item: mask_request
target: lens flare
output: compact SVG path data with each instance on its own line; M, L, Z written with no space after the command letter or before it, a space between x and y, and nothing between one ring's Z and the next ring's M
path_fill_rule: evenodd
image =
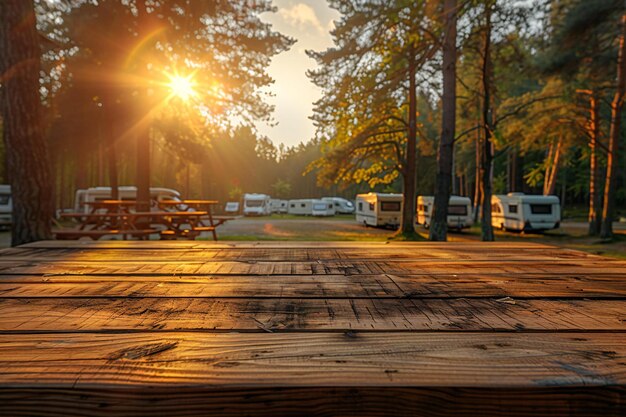
M169 75L169 86L172 95L177 97L184 101L188 101L196 95L196 91L194 89L194 82L191 75L187 77L176 74L172 75Z

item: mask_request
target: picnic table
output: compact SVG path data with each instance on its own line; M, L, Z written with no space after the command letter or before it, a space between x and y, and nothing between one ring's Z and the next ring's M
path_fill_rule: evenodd
M171 200L157 202L156 206L158 210L148 211L133 211L136 206L136 201L118 200L105 200L94 202L89 202L90 209L88 213L63 213L61 217L74 219L80 223L77 229L60 229L55 231L57 239L78 239L82 237L89 237L95 240L107 235L121 235L124 240L130 237L147 238L153 234L159 234L162 239L195 238L202 232L211 232L213 239L217 240L216 228L233 217L216 217L212 215L211 207L219 202L212 200ZM201 207L207 208L201 211Z

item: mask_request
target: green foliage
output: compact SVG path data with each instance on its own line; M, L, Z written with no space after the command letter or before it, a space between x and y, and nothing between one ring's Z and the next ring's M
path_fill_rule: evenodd
M408 89L409 79L417 68L425 68L434 49L436 34L432 24L432 2L399 0L387 2L363 1L357 8L350 0L332 0L330 5L343 14L332 33L335 46L321 53L308 52L320 65L318 69L309 72L310 79L324 91L323 97L316 103L314 118L318 137L322 138L322 157L309 167L310 171L316 170L320 185L366 183L370 188L394 182L405 169L408 128ZM420 101L429 101L425 94L420 97Z
M278 179L274 184L272 184L273 193L272 195L278 198L287 198L291 195L292 187L291 183L282 179Z

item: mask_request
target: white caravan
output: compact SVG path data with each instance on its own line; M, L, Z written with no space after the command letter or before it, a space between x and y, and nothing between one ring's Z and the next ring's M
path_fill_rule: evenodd
M315 199L317 200L313 200L312 207L312 216L334 216L335 212L334 203L331 201L319 200Z
M271 199L269 195L263 194L244 194L243 199L243 214L246 216L257 216L270 215L271 213L270 201Z
M84 203L87 203L112 199L111 187L93 187L86 189L80 189L76 191L74 206L74 211L88 213L90 209L89 205ZM171 200L180 201L181 197L179 192L172 189L157 187L150 187L151 200L156 201L167 201ZM136 200L137 196L137 188L134 186L118 186L119 200Z
M288 205L288 213L294 215L313 215L313 201L315 200L309 199L296 199L294 200L289 200Z
M367 194L360 194L356 196L356 221L367 226L372 226L399 227L401 219L403 196L400 194L374 193L371 192Z
M275 213L284 214L288 212L288 201L286 200L277 199L273 199L270 201L271 211L273 213Z
M12 198L10 185L0 185L0 227L6 227L12 225Z
M492 206L492 226L505 230L518 231L541 231L559 228L561 217L560 202L558 197L551 195L547 196L541 195L527 195L523 193L510 193L506 195L493 195L491 200Z
M239 212L240 203L238 202L227 202L225 205L224 211L229 214L238 214Z
M447 225L449 229L455 229L459 230L471 227L473 223L472 208L472 204L469 197L455 196L450 196L448 207ZM425 228L429 228L434 206L434 196L418 196L417 201L417 223L422 224Z
M321 200L332 202L334 206L335 212L341 214L350 214L354 213L355 209L353 202L343 198L337 197L325 197Z

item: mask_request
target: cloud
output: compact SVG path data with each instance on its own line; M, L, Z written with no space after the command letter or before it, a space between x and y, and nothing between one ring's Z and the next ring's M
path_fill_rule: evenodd
M277 13L280 17L293 26L304 30L307 26L313 28L321 33L327 32L326 31L317 16L314 10L311 6L302 3L298 3L290 7L284 8L280 8Z

